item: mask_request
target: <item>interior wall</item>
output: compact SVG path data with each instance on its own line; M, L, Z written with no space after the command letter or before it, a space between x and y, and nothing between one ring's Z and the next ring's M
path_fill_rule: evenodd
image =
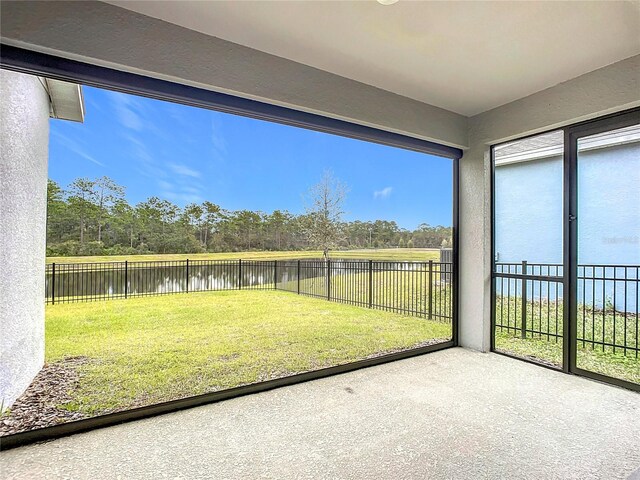
M4 43L45 53L221 92L335 118L460 148L467 146L467 117L330 73L111 5L95 1L57 1L54 8L47 1L1 1L0 34Z
M459 257L460 267L459 339L462 346L488 352L490 347L491 227L491 191L490 146L497 143L571 124L640 105L640 54L586 74L535 94L470 118L469 125L469 149L465 151L460 163L460 242Z

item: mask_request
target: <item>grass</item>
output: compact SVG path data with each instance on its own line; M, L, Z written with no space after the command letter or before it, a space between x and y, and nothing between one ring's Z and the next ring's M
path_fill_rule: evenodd
M579 304L577 319L577 334L580 344L585 347L589 346L589 342L595 342L594 348L601 348L598 342L608 344L604 350L614 352L612 345L616 345L615 351L621 350L624 345L631 348L636 348L640 346L638 332L640 318L632 312L625 313L613 310L610 306L605 309L595 308ZM547 339L545 333L562 335L563 329L563 301L534 300L527 302L527 335L553 341L553 337ZM521 324L521 297L510 296L507 301L507 297L498 297L496 303L496 324L518 329L514 334L519 336Z
M640 383L640 360L633 355L625 356L619 353L614 354L609 350L605 351L579 346L577 350L577 366L582 369L629 381L635 383ZM496 333L496 350L522 357L526 357L559 367L562 365L562 339L558 339L558 342L532 338L523 339L502 333Z
M640 383L640 358L636 356L634 351L627 349L626 355L621 345L636 348L639 340L637 334L638 317L634 314L617 312L612 309L593 309L587 306L579 305L577 323L577 367L636 383ZM496 323L518 328L510 331L496 327L495 345L497 350L512 354L531 358L556 366L562 366L562 338L546 337L544 333L563 335L563 301L528 301L527 312L527 329L545 333L527 332L527 338L522 340L520 331L521 299L514 297L497 297ZM611 345L590 344L589 341L600 342ZM619 345L614 351L613 344Z
M205 253L199 254L158 254L136 255L94 256L47 257L46 263L73 263L131 261L161 261L190 260L234 260L241 259L264 260L289 259L322 258L322 251L251 251L244 252ZM332 251L329 257L336 258L363 259L386 260L417 261L439 260L439 249L424 249L399 248L395 249L370 249L339 251Z
M432 276L432 283L430 289L428 272L426 268L417 271L398 270L394 271L372 271L371 282L373 293L371 297L372 305L383 309L387 308L426 315L429 311L429 298L431 295L431 312L434 317L439 317L443 320L451 318L452 312L450 283L440 281L440 275L436 270ZM366 306L369 302L369 272L332 275L330 287L332 299L346 301ZM326 295L326 277L316 277L300 281L300 291L307 294L311 293L322 297ZM298 284L296 280L278 284L279 289L297 292Z
M81 375L80 385L63 408L93 415L190 396L353 361L378 354L410 348L430 339L449 339L451 334L451 325L391 313L351 306L274 291L224 291L131 299L123 301L46 306L46 360L52 362L75 356L88 356L91 361L79 367Z

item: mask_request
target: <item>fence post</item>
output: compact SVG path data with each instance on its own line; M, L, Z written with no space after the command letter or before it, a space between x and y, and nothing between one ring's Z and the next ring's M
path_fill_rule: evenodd
M373 293L372 288L373 290L372 271L372 260L368 260L368 292L369 296L368 301L368 308L372 308L373 297Z
M301 261L299 260L297 260L297 293L299 296L300 292L300 285L301 281L300 277L301 271Z
M238 262L238 289L242 289L242 259L239 259Z
M124 293L125 299L127 298L128 294L128 261L125 261L125 266L124 285Z
M331 284L330 279L330 273L331 263L329 259L326 260L327 274L326 284L327 290L327 300L331 300L330 293L330 288Z
M521 336L524 340L526 338L527 316L527 281L526 277L527 267L527 262L523 260L522 265L522 276L523 274L522 283L522 304L521 327Z
M189 293L189 259L186 259L186 293Z
M277 260L274 260L274 273L273 271L274 277L274 282L273 280L274 286L274 290L277 290Z
M428 307L428 316L430 320L432 318L433 302L433 260L429 260L429 264L428 279L429 286Z
M56 266L55 261L52 265L52 303L54 306L55 302L55 276Z

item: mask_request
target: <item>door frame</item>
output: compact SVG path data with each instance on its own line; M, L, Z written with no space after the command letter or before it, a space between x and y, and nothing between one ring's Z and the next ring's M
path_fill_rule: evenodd
M563 237L563 270L562 281L564 301L570 307L563 309L563 361L560 369L533 360L496 350L495 343L496 321L496 280L495 257L495 227L496 223L495 196L495 147L505 142L491 145L490 152L491 236L491 324L490 351L516 359L554 370L582 376L635 391L640 391L640 385L635 383L582 369L577 366L577 244L578 240L577 221L578 199L577 166L577 143L579 138L640 123L640 106L589 120L520 137L509 142L521 140L556 131L563 131L564 140L563 163L563 205L562 209Z
M640 385L632 382L583 369L577 366L577 326L578 304L577 300L578 272L578 193L579 185L577 177L578 159L578 142L580 138L633 125L640 123L640 108L636 108L573 125L564 129L564 177L563 234L563 289L569 300L569 308L563 310L563 370L568 372L636 391L640 391Z

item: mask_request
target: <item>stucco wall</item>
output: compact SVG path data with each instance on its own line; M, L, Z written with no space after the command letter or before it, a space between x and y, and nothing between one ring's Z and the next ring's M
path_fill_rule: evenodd
M578 153L578 264L627 264L640 265L640 143L626 145Z
M470 118L469 125L469 148L465 153L460 165L460 345L488 352L490 345L491 217L490 145L571 124L640 105L640 55L594 71L532 95Z
M49 120L49 102L47 93L37 77L0 70L0 125L0 227L0 263L2 270L0 277L0 401L6 409L23 392L43 365L44 359L44 275L46 228L46 202Z
M640 142L587 151L579 154L578 167L579 236L578 241L579 264L631 264L640 265ZM496 197L495 202L496 225L495 230L495 251L499 262L517 262L562 263L562 225L563 179L562 157L549 158L496 167L495 182Z
M602 265L640 265L640 142L581 152L578 158L578 262L579 266ZM495 253L498 262L517 263L521 262L563 264L563 160L561 156L498 166L495 173ZM607 281L603 288L602 282L585 279L578 284L579 301L601 308L606 298L620 311L636 311L636 290L634 285L620 282ZM548 290L534 282L528 295L554 298L554 289ZM589 268L584 273L586 277L605 275L612 279L614 268ZM636 278L636 269L615 268L617 278ZM520 295L519 282L513 282L513 295Z
M550 263L561 264L563 259L563 221L562 217L563 199L563 160L560 156L550 158L506 165L497 167L495 174L495 248L496 260L500 262L511 262Z

